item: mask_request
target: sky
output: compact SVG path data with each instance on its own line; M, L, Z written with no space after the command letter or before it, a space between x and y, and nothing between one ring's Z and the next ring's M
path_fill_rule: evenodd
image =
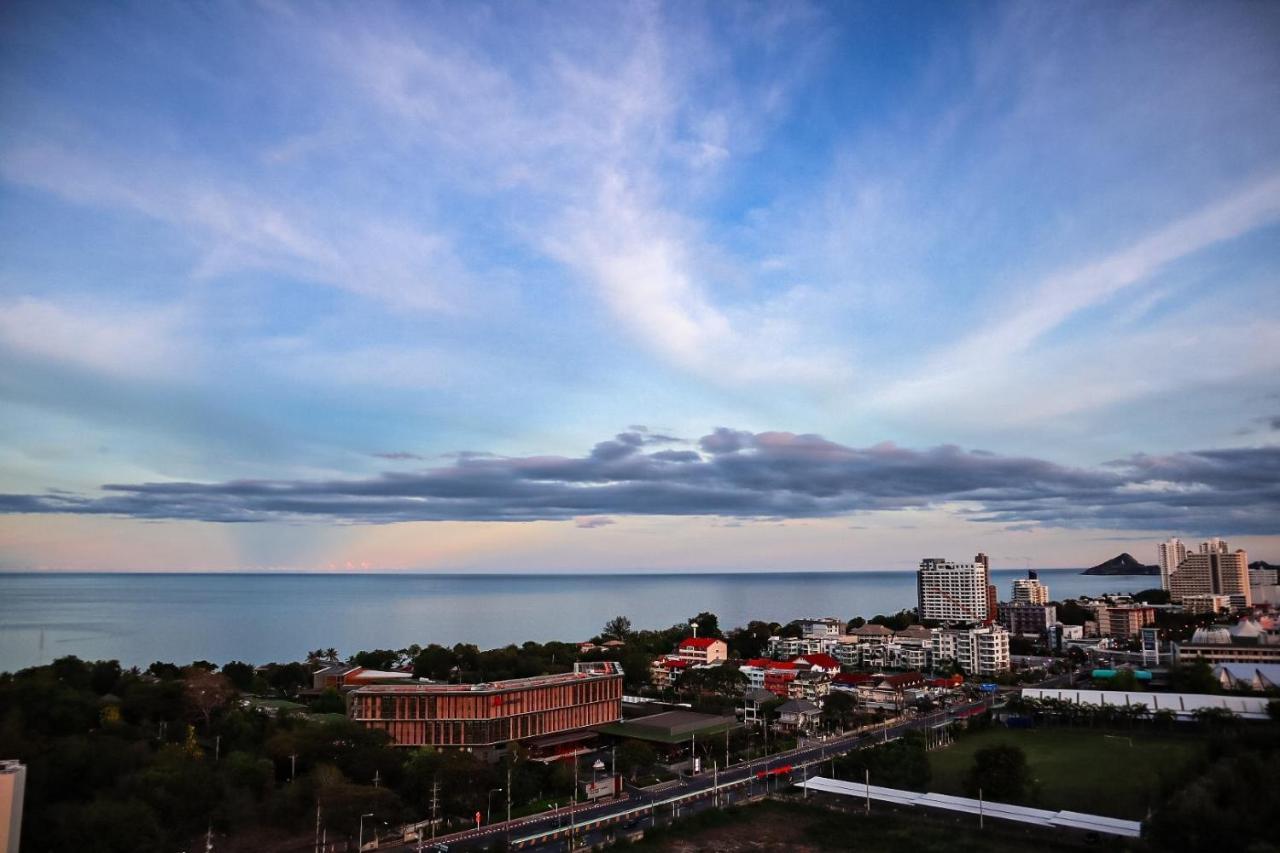
M1126 550L1153 564L1157 540L1219 535L1258 558L1280 561L1280 5L1263 3L368 3L56 4L18 0L0 5L0 570L675 571L911 568L923 557L992 554L994 566L1088 566Z

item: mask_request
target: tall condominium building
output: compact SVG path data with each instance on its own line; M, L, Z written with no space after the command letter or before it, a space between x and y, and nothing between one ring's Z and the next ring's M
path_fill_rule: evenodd
M1169 590L1170 577L1186 557L1187 549L1178 538L1174 537L1158 545L1158 563L1160 568L1161 588L1165 590Z
M989 606L988 585L988 570L983 564L964 564L950 562L942 558L924 558L920 564L917 577L919 615L921 619L952 623L961 622L984 622L995 615Z
M1218 594L1230 596L1233 606L1247 607L1252 605L1251 587L1249 581L1247 554L1242 548L1230 553L1226 541L1216 538L1201 544L1198 554L1188 554L1169 578L1170 601L1180 604L1184 596L1200 594Z
M1012 583L1012 592L1011 603L1016 604L1025 604L1044 605L1048 603L1049 597L1048 588L1039 581L1035 571L1028 571L1028 577L1016 579Z
M622 670L615 663L606 662L594 664L577 664L574 672L478 684L370 685L350 693L349 717L367 728L388 731L394 745L459 747L482 750L499 748L511 741L572 731L621 720Z
M985 621L989 624L995 621L998 605L998 591L991 580L989 558L985 553L979 551L974 560L975 565L982 566L987 594L987 616Z

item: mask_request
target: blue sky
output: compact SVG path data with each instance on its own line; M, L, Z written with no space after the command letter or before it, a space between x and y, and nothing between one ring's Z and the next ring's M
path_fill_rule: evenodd
M15 2L0 11L0 568L395 569L861 568L910 566L927 552L1074 567L1129 549L1152 562L1157 538L1222 534L1262 557L1280 558L1280 311L1280 14L1271 4L242 4L81 6ZM744 434L729 452L715 436Z

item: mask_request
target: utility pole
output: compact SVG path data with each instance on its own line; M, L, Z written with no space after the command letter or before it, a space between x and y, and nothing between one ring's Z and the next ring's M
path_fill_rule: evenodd
M438 792L439 786L438 781L433 780L432 788L431 809L431 837L434 842L435 836L436 820L438 804Z
M865 812L869 817L870 811L869 782L869 768L865 768L864 771L865 801Z
M984 810L983 793L981 788L978 789L979 811L979 826L980 830L984 828Z
M206 853L212 853L213 847L211 823L208 827L206 835L206 842L205 849Z
M215 762L220 759L220 745L221 735L217 735L215 738Z
M375 770L375 776L373 780L373 784L375 788L380 787L380 770Z
M807 799L808 792L807 783L807 765L802 765L803 777L803 798Z
M316 811L315 838L315 853L320 853L321 843L321 808L319 800L317 800Z
M291 754L290 758L291 760L291 771L290 782L293 782L296 776L296 754Z
M512 765L508 762L507 771L507 783L506 787L507 799L506 837L509 847L511 826L510 827L512 804Z
M726 769L728 769L730 765L730 736L729 729L726 729L725 734L725 757Z
M571 851L576 848L576 830L575 819L576 799L578 788L578 762L576 754L573 758L574 766L574 782L570 810L570 824L569 847Z

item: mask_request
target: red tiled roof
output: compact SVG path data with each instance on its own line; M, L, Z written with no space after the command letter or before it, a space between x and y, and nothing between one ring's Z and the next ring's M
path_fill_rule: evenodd
M675 657L669 657L660 659L654 662L669 669L676 668L684 668L690 666L693 662Z
M840 670L841 664L833 657L824 653L818 653L799 656L792 659L792 663L806 663L812 666L819 667L830 670Z
M868 673L842 673L834 676L833 683L840 684L855 685L869 682L873 680L873 676Z
M778 662L769 658L753 658L745 661L743 665L759 668L766 669Z
M880 681L892 687L898 687L923 683L924 679L922 674L918 672L909 672L883 677Z
M700 638L694 637L682 640L679 645L680 648L692 648L705 649L709 648L712 644L720 641L714 638L702 637Z

